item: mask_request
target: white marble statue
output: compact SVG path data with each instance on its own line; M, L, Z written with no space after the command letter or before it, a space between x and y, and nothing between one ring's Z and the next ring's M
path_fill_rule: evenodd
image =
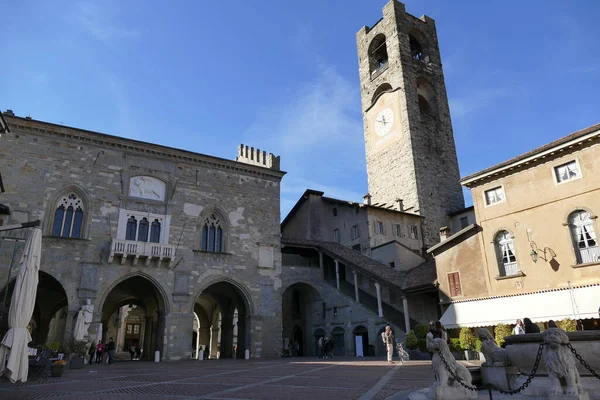
M86 304L81 307L77 315L74 332L74 336L75 340L82 340L88 336L88 331L93 318L93 313L94 307L91 303L91 299L86 299Z

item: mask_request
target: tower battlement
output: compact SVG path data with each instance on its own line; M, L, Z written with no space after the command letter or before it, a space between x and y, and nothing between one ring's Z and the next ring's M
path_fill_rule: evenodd
M238 154L235 161L267 168L275 170L280 170L280 156L276 156L271 153L268 153L257 148L252 147L242 144L240 144L238 148Z

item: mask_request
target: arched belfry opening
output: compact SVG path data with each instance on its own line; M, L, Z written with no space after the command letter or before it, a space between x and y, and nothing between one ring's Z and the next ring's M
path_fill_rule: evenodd
M193 354L197 357L198 351L203 349L205 358L215 359L220 358L245 358L245 350L250 349L250 323L249 319L251 312L249 300L244 292L234 284L227 282L218 282L209 286L201 292L194 304L194 313L197 318L198 327L194 326L194 332L196 336L192 338Z
M40 345L53 342L63 342L65 338L66 321L68 302L67 294L60 282L51 275L43 271L39 271L39 278L34 309L32 317L28 325L33 344ZM13 292L16 279L13 278L11 282L0 293L0 299L4 299L6 292L6 302L2 317L0 328L0 336L3 336L8 330L8 316Z
M321 322L319 315L320 315L322 303L320 295L316 289L310 285L305 283L295 283L287 288L282 295L283 341L283 351L293 356L316 356L317 354L314 344L314 338L312 334L313 326Z
M429 62L429 56L427 52L424 40L420 37L421 35L414 33L409 34L409 40L411 55L413 59L427 63Z
M165 325L165 317L167 305L166 299L156 283L145 277L136 275L123 280L113 287L103 301L101 318L102 326L102 333L97 333L97 339L107 343L112 336L115 343L115 356L119 359L130 359L129 349L133 347L143 350L141 355L143 360L153 359L155 350L159 350L163 354L163 340Z
M368 49L368 54L371 74L383 68L387 67L388 63L388 54L386 44L386 38L384 34L380 34L375 36L375 37L371 42Z

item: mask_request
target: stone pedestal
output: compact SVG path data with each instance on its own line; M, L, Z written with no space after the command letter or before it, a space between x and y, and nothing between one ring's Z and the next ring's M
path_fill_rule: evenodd
M490 384L495 388L507 391L511 389L510 384L509 375L519 374L517 367L504 367L490 366L482 365L480 370L482 382L483 385Z
M551 400L588 400L590 399L588 394L584 392L584 393L577 395L549 395L548 399Z
M461 386L431 386L425 397L428 399L435 400L461 400L478 399L478 392L469 390Z

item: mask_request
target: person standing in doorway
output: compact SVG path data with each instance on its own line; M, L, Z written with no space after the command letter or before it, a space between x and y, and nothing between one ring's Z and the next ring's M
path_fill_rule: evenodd
M385 345L386 345L387 355L387 360L389 363L393 363L392 359L393 355L395 341L391 326L386 326L385 330L382 334L382 339Z
M114 362L114 355L115 345L114 341L112 337L110 337L107 349L108 351L108 363L111 364Z

